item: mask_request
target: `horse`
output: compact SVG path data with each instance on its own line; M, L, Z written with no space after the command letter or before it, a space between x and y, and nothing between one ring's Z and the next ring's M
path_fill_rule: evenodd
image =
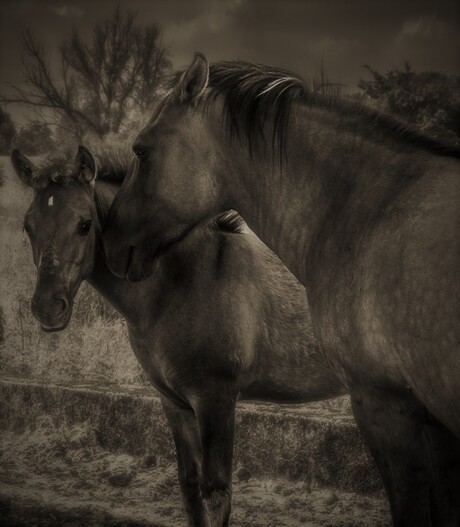
M31 304L33 313L45 331L59 331L66 328L71 317L73 300L82 281L86 280L126 318L132 349L160 398L176 447L179 481L188 525L196 527L228 525L231 509L232 460L236 405L239 400L262 400L285 403L298 403L324 399L344 394L344 387L319 353L313 336L304 289L278 259L247 227L233 210L197 225L187 237L157 259L154 273L144 282L136 283L114 276L107 267L101 237L113 199L127 175L126 163L100 154L98 172L94 156L84 147L79 147L73 169L61 160L39 169L16 149L12 154L13 165L22 182L34 189L34 198L24 218L24 229L29 238L37 271L36 287Z
M323 357L351 393L353 414L380 470L387 493L395 526L460 526L460 290L459 204L460 198L459 149L442 144L400 124L395 119L353 103L315 93L296 74L277 68L240 62L220 62L209 65L205 57L199 53L168 92L132 145L139 162L130 179L124 182L109 213L110 225L104 236L108 265L116 275L135 281L148 276L156 255L169 250L201 220L226 209L237 210L257 236L273 250L306 288L315 335Z

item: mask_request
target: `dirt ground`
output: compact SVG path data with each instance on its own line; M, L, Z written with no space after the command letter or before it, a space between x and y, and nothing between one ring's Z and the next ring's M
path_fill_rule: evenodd
M2 432L0 450L0 525L5 526L44 526L87 527L184 526L185 522L177 483L176 466L154 456L140 457L106 451L100 447L92 430L85 423L71 428L54 426L49 418L42 418L38 427L19 435L12 432ZM263 480L252 478L244 466L235 469L232 525L236 527L293 527L300 526L323 527L385 527L390 525L388 508L384 496L366 496L308 487L305 482L289 482L282 480Z

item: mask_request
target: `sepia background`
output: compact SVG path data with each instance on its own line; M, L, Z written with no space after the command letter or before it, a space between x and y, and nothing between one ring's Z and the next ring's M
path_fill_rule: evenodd
M1 405L0 501L0 523L14 525L184 525L171 440L156 398L130 349L123 319L85 283L78 295L71 324L66 331L56 334L42 333L29 308L36 280L28 242L22 232L22 219L31 199L31 191L20 186L7 158L13 147L40 163L59 155L72 160L78 144L86 144L97 153L128 151L132 139L165 91L174 72L188 64L196 51L201 51L211 60L236 59L279 66L298 73L316 90L348 98L395 116L427 134L454 145L460 145L460 50L459 9L456 1L270 0L183 0L79 1L2 0L0 4L0 377ZM348 400L342 399L295 408L270 405L242 405L236 449L234 525L389 526L389 513L378 476L352 421ZM95 68L91 58L102 53L101 67ZM100 47L96 36L103 37L105 45Z

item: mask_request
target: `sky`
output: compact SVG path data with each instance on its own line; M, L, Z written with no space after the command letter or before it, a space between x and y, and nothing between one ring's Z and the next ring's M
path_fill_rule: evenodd
M51 62L55 61L60 44L71 35L73 27L88 35L94 23L110 13L118 3L121 8L137 12L139 22L160 24L174 67L182 67L190 62L195 51L202 51L210 60L239 59L287 68L306 78L318 75L322 57L329 80L344 83L350 91L354 91L360 78L370 78L362 66L367 64L383 72L400 65L407 59L416 71L434 70L452 74L460 74L460 2L449 0L378 0L120 0L116 2L101 0L0 0L0 91L4 91L7 82L21 82L21 54L19 34L19 27L30 27L38 38L46 44ZM10 106L13 116L19 111Z

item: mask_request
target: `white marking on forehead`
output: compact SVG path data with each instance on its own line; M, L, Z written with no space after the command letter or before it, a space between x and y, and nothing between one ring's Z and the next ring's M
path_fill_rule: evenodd
M50 196L48 200L48 206L51 207L54 205L54 196Z

